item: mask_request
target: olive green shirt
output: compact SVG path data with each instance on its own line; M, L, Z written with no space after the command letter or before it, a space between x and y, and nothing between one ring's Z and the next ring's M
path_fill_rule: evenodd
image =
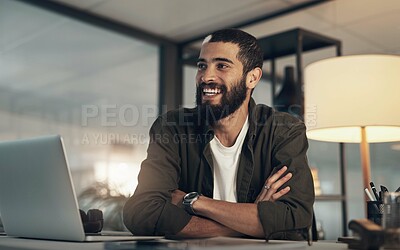
M150 139L147 158L143 161L138 179L138 186L133 196L129 198L124 208L123 214L125 226L135 235L174 235L184 228L192 217L182 207L173 205L171 201L171 192L177 188L185 192L196 191L212 199L213 191L213 161L209 143L214 135L212 127L204 124L196 109L186 109L182 108L165 114L157 118L150 130ZM258 214L266 236L279 231L309 227L312 220L314 197L314 191L312 177L307 161L306 153L308 146L304 123L289 114L276 111L265 105L257 105L252 98L249 105L249 128L242 148L237 175L237 203L253 203L262 189L267 178L283 166L287 166L293 176L282 188L288 185L292 188L290 192L274 202L266 201L258 202Z

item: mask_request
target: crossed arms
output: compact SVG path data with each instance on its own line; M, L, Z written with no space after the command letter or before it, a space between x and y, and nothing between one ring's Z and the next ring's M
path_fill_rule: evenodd
M277 129L271 128L274 124L266 124L263 128L262 138L252 144L253 152L245 151L241 157L242 161L238 174L239 183L237 188L238 203L231 203L214 200L206 197L212 197L212 170L207 164L206 157L211 158L201 144L196 143L186 144L174 141L177 135L189 134L194 132L178 126L166 125L161 117L153 125L149 135L161 135L159 140L153 140L149 145L147 158L143 163L138 179L139 183L134 195L126 202L123 213L125 226L135 235L178 235L190 237L202 237L220 235L240 235L244 234L264 238L276 232L298 228L303 228L311 225L312 207L314 200L312 180L306 157L307 143L304 125L296 123L289 126L279 123ZM184 192L196 191L205 195L194 203L194 210L200 216L191 216L180 206ZM285 174L274 175L275 180L271 180L271 173L287 165L287 172L291 173L291 179L276 183L277 179L284 180ZM265 184L272 186L271 190L261 189ZM284 183L290 186L290 191L282 189ZM279 131L273 136L266 132L275 130Z
M289 185L279 191L277 190L293 176L290 172L282 177L287 169L286 165L276 173L272 175L267 179L263 188L254 203L237 203L215 200L201 195L198 200L193 205L194 210L198 216L193 216L189 222L177 235L184 237L202 237L225 236L239 236L243 234L259 238L263 238L265 234L259 218L257 207L257 203L264 201L269 201L273 202L290 191ZM172 204L179 205L185 193L179 190L175 190L172 194Z

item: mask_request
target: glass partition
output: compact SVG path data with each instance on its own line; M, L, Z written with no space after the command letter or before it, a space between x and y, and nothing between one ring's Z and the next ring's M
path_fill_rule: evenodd
M11 140L53 134L59 134L63 136L76 191L78 195L96 182L102 182L116 194L127 196L134 191L138 171L142 160L146 155L148 130L158 114L158 84L159 50L157 46L103 29L17 1L1 0L0 8L0 140Z

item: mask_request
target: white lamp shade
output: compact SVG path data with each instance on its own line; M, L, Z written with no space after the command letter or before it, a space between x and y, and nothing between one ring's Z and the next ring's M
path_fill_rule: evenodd
M388 55L358 55L331 58L313 63L306 67L304 88L305 100L305 112L304 117L307 128L308 138L317 140L339 142L361 142L361 127L366 127L367 142L387 142L400 140L400 56Z

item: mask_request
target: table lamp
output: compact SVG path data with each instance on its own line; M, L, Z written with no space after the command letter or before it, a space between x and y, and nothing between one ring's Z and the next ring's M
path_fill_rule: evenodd
M370 168L369 143L399 141L400 137L400 56L388 55L356 55L350 56L336 57L319 61L308 65L305 70L304 94L305 98L305 113L304 117L307 128L307 135L309 139L333 142L360 143L361 162L364 188L369 187L370 179Z

